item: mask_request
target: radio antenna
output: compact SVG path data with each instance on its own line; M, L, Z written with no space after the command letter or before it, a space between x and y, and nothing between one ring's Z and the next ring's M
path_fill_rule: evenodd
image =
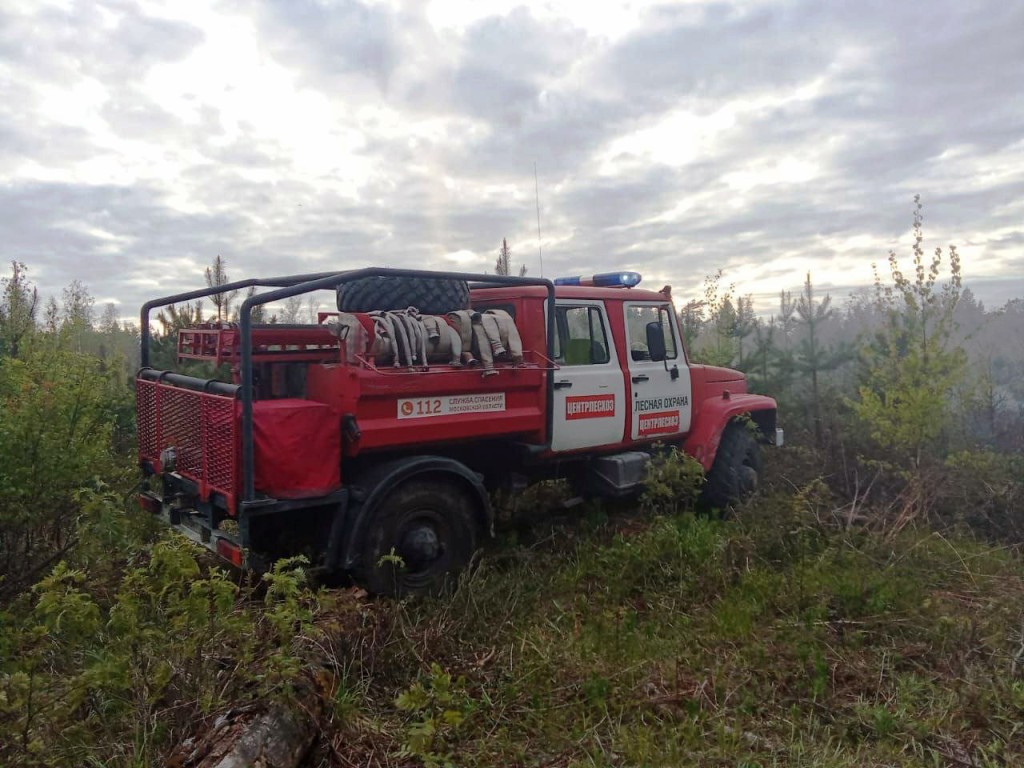
M535 178L535 193L536 205L537 227L537 233L538 255L540 267L540 276L543 277L544 270L541 243L541 229L540 220L539 197L539 186L537 172L537 165L535 160L534 164Z

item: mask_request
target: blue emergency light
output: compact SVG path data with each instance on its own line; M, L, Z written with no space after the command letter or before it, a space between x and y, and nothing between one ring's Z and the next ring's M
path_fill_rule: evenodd
M577 276L557 278L553 281L555 285L565 286L625 287L630 288L639 284L642 278L640 274L635 272L615 272L598 274L587 277Z

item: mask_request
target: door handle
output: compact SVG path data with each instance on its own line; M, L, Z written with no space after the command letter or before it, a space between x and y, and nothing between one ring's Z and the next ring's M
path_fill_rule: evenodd
M570 388L574 385L571 381L565 380L557 381L553 384L555 389L561 389Z
M637 375L632 377L632 383L639 383L649 381L649 376L644 374L640 374L642 375Z

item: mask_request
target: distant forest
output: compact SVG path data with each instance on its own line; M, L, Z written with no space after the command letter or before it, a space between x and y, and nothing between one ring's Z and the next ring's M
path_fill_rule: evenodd
M1024 450L1024 299L1017 298L996 309L985 308L968 287L961 287L959 274L948 276L947 295L941 307L926 295L930 277L902 293L880 279L876 286L863 288L839 302L815 287L810 272L801 288L782 292L769 315L748 296L738 295L736 286L723 286L725 276L720 272L705 279L703 296L685 302L679 312L691 361L737 368L747 373L751 389L778 398L784 425L814 434L820 443L839 429L838 421L850 398L855 398L880 343L885 343L893 312L920 303L924 312L933 312L935 328L922 327L919 332L925 341L934 329L940 336L935 343L962 355L960 375L947 394L959 417L947 427L974 443L1012 450ZM905 349L893 349L895 365Z

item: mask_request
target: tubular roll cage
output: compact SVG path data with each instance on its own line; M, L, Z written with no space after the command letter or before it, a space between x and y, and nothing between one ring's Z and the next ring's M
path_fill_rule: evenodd
M267 278L253 278L208 288L181 293L152 300L142 306L140 315L141 339L140 362L142 370L149 368L151 334L149 313L156 308L253 287L267 287L276 289L246 298L239 309L239 328L241 340L240 385L238 390L242 407L242 467L243 473L242 508L257 501L255 491L253 425L253 378L252 311L254 307L319 290L337 289L342 284L363 278L378 277L414 278L440 280L463 280L471 283L472 288L511 286L543 286L547 291L547 357L554 360L555 289L552 281L542 278L381 268L374 267L355 270L315 273ZM547 376L546 397L547 416L546 421L547 441L550 445L553 425L553 375ZM193 378L177 374L166 374L164 380L180 379L182 383Z

